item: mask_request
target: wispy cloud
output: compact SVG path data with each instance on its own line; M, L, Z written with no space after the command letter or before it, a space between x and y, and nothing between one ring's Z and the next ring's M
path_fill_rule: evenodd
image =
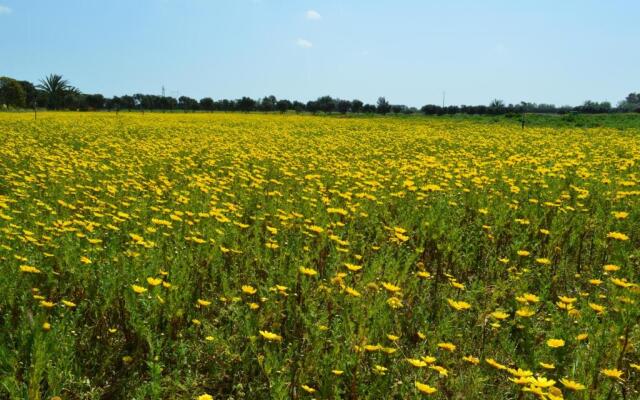
M0 14L10 14L12 12L11 8L8 7L3 5L0 5Z
M312 42L309 41L305 39L299 38L296 42L297 45L302 48L310 48L313 46Z
M322 16L315 10L308 10L305 15L306 15L306 18L310 20L318 20L322 19Z

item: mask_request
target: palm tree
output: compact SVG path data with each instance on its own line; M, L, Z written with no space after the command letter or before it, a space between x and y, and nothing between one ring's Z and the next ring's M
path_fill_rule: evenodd
M54 109L59 107L66 96L70 94L79 94L80 92L78 89L70 85L69 82L60 75L56 74L52 74L40 80L40 84L36 87L46 93L48 100L48 107Z

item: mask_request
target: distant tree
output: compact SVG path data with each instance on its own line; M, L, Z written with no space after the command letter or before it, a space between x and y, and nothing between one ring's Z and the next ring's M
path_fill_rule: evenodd
M379 97L377 101L377 105L376 109L377 113L382 114L386 114L390 112L391 108L390 104L389 103L386 99L385 97Z
M215 107L215 103L212 98L208 97L204 97L206 98L202 98L199 102L200 108L201 109L205 111L214 111Z
M105 104L105 99L103 95L101 94L92 94L90 95L86 95L86 103L89 109L97 110L101 110L104 108Z
M609 113L612 109L611 104L607 101L599 103L599 102L587 100L580 106L574 108L574 111L591 114L600 113Z
M264 97L260 102L259 107L260 111L268 112L275 111L276 109L277 100L275 96L272 95Z
M640 105L640 93L631 93L624 99L629 103L639 105Z
M247 112L254 111L256 105L256 101L248 97L242 97L237 103L237 107L239 111Z
M402 113L406 111L408 108L404 105L392 105L391 107L391 111L396 114Z
M222 111L233 111L235 110L248 112L253 110L255 105L255 101L250 98L246 97L242 99L235 102L227 99L223 99L219 101L219 109ZM245 107L246 111L241 108ZM243 105L240 103L244 103Z
M178 104L179 108L186 112L187 111L194 111L194 113L197 109L198 111L199 105L198 101L194 99L187 96L180 96L178 100Z
M26 81L19 81L25 92L26 96L26 106L31 108L34 104L35 101L37 105L38 99L38 91L34 85L30 82Z
M337 100L336 105L336 109L339 113L344 114L345 114L350 110L351 106L351 102L347 100Z
M293 108L292 105L291 101L282 99L284 100L281 100L277 101L276 107L279 112L284 113L288 110Z
M306 105L303 103L299 101L295 101L292 103L292 107L296 112L297 113L304 112L306 109Z
M135 108L136 108L136 102L133 96L127 95L123 95L125 96L120 97L120 104L122 109L126 109L130 111Z
M360 113L362 110L364 104L363 103L363 102L357 99L353 99L351 103L351 111L354 113Z
M16 107L25 107L26 103L26 94L24 89L22 85L16 80L11 78L5 77L0 77L0 105L6 105Z
M492 100L488 107L490 111L490 113L495 115L499 114L504 113L505 109L505 105L503 101L499 99L496 99Z
M320 97L315 101L317 110L326 113L330 113L336 110L336 101L330 96L323 96L321 97Z
M67 102L65 98L77 95L81 92L78 89L70 85L68 81L64 79L61 75L55 74L50 74L50 75L40 80L40 84L35 87L45 92L47 99L47 107L53 109L57 109L63 106Z
M617 107L619 111L626 112L630 112L635 111L640 112L640 93L630 93L625 99L619 102Z
M305 107L306 111L316 114L319 110L319 109L318 105L316 101L308 101Z
M424 105L420 110L423 114L428 115L436 115L438 110L440 107L436 105L430 104L426 105Z
M363 112L367 114L371 114L376 112L377 110L375 105L371 104L365 104L362 109Z

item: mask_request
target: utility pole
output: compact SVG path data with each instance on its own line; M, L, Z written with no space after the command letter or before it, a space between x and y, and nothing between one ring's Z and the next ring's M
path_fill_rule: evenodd
M34 116L34 120L37 120L37 103L35 99L33 102Z
M447 92L443 91L442 103L442 107L444 110L445 104L445 99L446 93Z
M164 99L165 95L165 88L163 84L162 89L162 96Z

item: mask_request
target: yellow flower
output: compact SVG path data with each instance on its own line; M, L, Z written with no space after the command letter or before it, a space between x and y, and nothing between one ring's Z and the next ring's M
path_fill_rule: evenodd
M76 304L70 301L64 300L62 300L62 303L66 306L70 308L72 308L76 307Z
M552 348L557 348L562 347L565 345L565 341L561 339L549 339L546 343L548 344L546 345Z
M42 329L46 332L50 330L51 328L51 327L50 323L46 322L44 322L42 326Z
M625 219L627 218L629 214L628 212L620 211L612 211L612 215L617 219Z
M611 238L616 240L625 241L629 240L629 237L625 234L620 232L612 231L614 232L610 232L607 234L607 238Z
M479 364L480 361L479 358L475 357L471 355L467 356L463 356L465 357L461 358L465 361L475 365Z
M539 362L539 365L544 368L550 370L555 369L555 365L551 363L549 363Z
M42 300L40 303L40 305L44 308L52 308L56 305L55 304L54 302L45 301L47 300Z
M279 335L268 331L262 330L258 331L262 337L269 341L277 342L281 342L283 337Z
M197 397L197 400L213 400L213 397L210 395L205 393Z
M147 277L147 283L152 286L157 286L161 284L162 283L162 279L159 278Z
M526 250L519 250L518 249L517 254L522 257L526 257L530 255L530 252Z
M405 360L415 367L420 368L427 366L427 363L418 359L408 358Z
M397 292L401 291L401 288L397 286L390 283L384 282L383 281L382 285L384 288L390 292Z
M315 270L311 268L300 267L298 271L304 275L310 276L314 276L318 274L319 273Z
M375 373L379 375L385 375L385 374L388 370L386 367L378 365L374 365L374 373Z
M204 300L202 299L198 299L197 302L200 306L204 306L205 307L210 305L211 303L211 301Z
M447 342L443 342L445 343L439 343L438 342L437 347L452 352L456 350L456 346L454 344Z
M42 271L35 267L27 265L19 265L21 266L19 268L21 272L34 273L41 273Z
M608 264L603 266L603 270L607 272L614 272L620 270L620 266L619 266L612 264Z
M459 311L461 311L466 310L471 308L471 306L469 303L462 301L456 301L451 299L447 299L449 305L455 309Z
M362 266L357 265L350 263L344 263L344 266L349 270L355 272L360 271L362 268Z
M627 282L626 279L611 278L611 282L615 285L624 288L628 288L634 286L634 284Z
M242 292L246 294L252 295L256 293L257 291L258 290L249 285L243 285L241 288Z
M334 375L339 376L341 375L345 372L342 370L333 370L331 371Z
M87 257L86 256L82 256L80 259L81 262L85 264L91 264L92 262L92 260L91 260Z
M509 314L499 310L489 314L494 318L499 320L503 320L509 317Z
M448 370L445 368L441 366L435 365L429 366L429 368L430 369L436 370L441 376L448 376Z
M533 376L533 372L528 370L523 370L520 368L516 369L508 368L507 371L512 375L518 377L524 378Z
M616 379L621 380L622 380L621 376L623 375L623 371L616 369L602 369L601 371L605 376Z
M556 381L549 379L545 377L539 376L540 377L533 378L531 382L534 386L542 388L547 388L555 385Z
M560 383L568 389L571 390L576 391L585 390L586 388L585 386L575 381L574 381L567 379L559 379Z
M432 394L438 391L436 388L432 387L427 384L416 381L415 382L415 386L418 391L424 394Z
M358 291L350 287L345 287L344 290L346 293L354 297L360 297L361 295Z
M131 287L135 293L140 294L141 294L147 291L147 289L146 288L133 284L135 285L131 285Z
M516 311L516 315L520 317L527 318L532 316L536 313L534 311L526 307L519 309Z
M302 384L301 387L304 390L309 393L313 393L317 391L316 390L308 385Z
M506 366L499 363L492 358L487 358L489 359L485 359L485 362L493 367L497 369L504 370L508 369L507 368Z

